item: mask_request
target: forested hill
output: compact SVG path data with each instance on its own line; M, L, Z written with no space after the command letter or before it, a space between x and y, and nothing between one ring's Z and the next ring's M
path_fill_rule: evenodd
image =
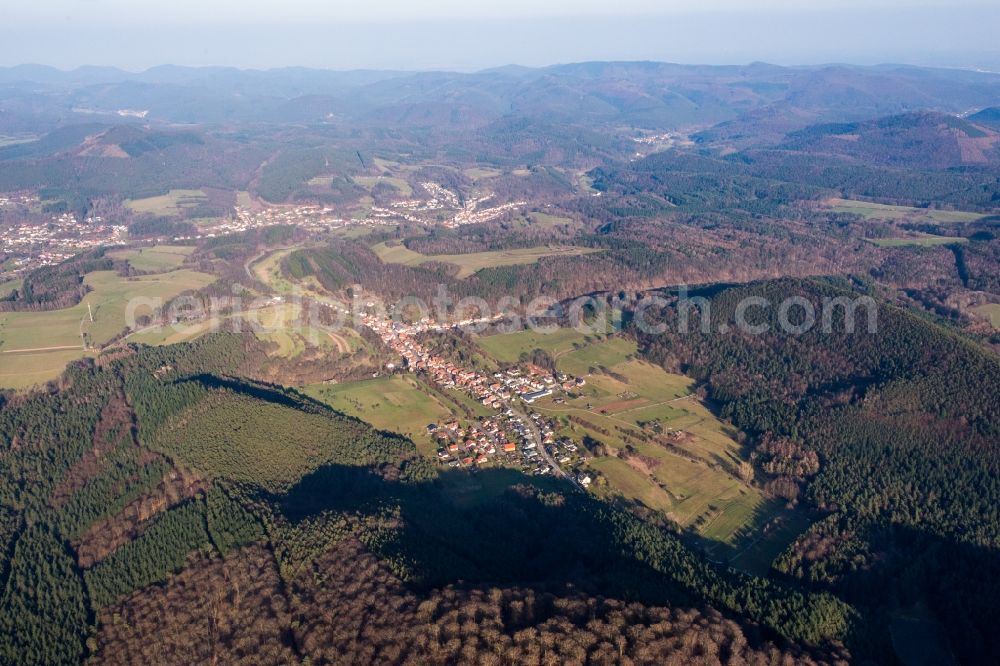
M472 504L453 499L454 480L417 455L412 441L378 431L287 389L239 379L260 362L261 345L252 338L221 332L192 343L165 347L128 347L70 367L57 388L14 398L0 408L0 584L0 662L21 664L130 663L271 663L350 661L523 661L608 660L611 653L651 663L670 656L713 654L742 661L837 660L845 655L841 643L857 643L858 613L831 595L714 568L689 549L669 526L649 523L622 509L512 470L483 470L483 485L498 490ZM347 630L327 618L353 615L361 603L372 623ZM481 618L491 633L469 633L466 617ZM431 621L441 627L434 637L418 639Z
M995 164L1000 162L1000 136L985 123L981 125L947 114L923 112L891 116L863 122L817 125L789 134L780 148L809 153L839 155L870 165L899 166L918 168L945 168L973 164Z
M110 257L106 257L103 248L78 255L60 264L38 268L26 275L19 287L0 300L0 311L29 310L51 310L69 307L80 302L90 288L84 283L84 277L88 272L114 269L114 262Z
M864 307L858 311L855 333L843 331L843 310L835 311L833 333L823 334L818 326L802 335L778 333L777 306L750 309L750 323L767 323L772 332L756 336L738 332L733 325L737 304L753 295L773 304L797 295L815 304L818 318L823 298L862 295L827 282L784 280L722 290L709 298L714 329L727 322L731 332L676 335L637 334L643 354L660 364L684 369L702 381L724 415L752 435L756 461L769 475L769 487L793 501L803 501L830 514L780 559L784 573L823 589L835 589L854 603L886 614L915 603L927 603L947 631L953 651L971 663L997 660L1000 647L990 628L1000 606L997 584L1000 567L1000 394L997 390L1000 357L912 313L879 302L876 332L868 333ZM676 324L676 310L669 306L661 315Z

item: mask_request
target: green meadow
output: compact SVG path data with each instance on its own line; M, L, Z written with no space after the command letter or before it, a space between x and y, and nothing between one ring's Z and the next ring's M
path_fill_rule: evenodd
M869 219L901 220L906 219L922 219L945 223L952 222L968 222L980 219L983 215L976 213L959 211L939 210L934 209L880 204L854 200L835 198L828 201L833 211L857 214Z
M195 248L191 246L158 245L150 247L143 247L113 251L109 253L111 257L128 261L132 267L139 271L146 272L157 272L175 269L181 266L184 262L193 252Z
M79 304L70 308L41 312L10 312L0 314L0 387L21 388L58 377L68 361L84 356L83 336L92 348L106 343L126 329L126 313L130 300L137 298L165 301L187 291L201 288L215 281L215 276L188 270L180 270L125 279L113 271L101 271L88 274L84 281L91 289ZM137 317L152 312L147 306L133 312ZM24 360L23 354L30 354L31 362Z
M180 216L185 209L196 207L207 200L207 195L201 190L189 190L178 189L170 190L167 194L140 199L126 201L125 205L135 213L171 217Z
M961 237L931 236L921 236L919 237L889 238L881 238L867 239L870 243L883 247L927 246L934 246L960 244L968 243L968 239Z
M424 454L432 456L438 447L427 434L426 427L429 423L436 423L451 417L453 412L447 405L409 376L395 375L375 379L337 384L316 384L305 387L303 392L337 410L364 420L381 429L394 432L412 439Z
M485 268L516 265L532 264L545 257L560 256L577 256L601 251L596 249L571 246L549 246L462 254L440 255L426 255L410 250L401 244L390 246L380 242L372 248L383 262L415 266L432 261L453 264L459 267L458 278L465 278Z
M774 538L752 541L759 525L782 515L784 510L758 488L739 477L739 464L744 460L735 429L718 419L695 394L693 379L665 372L662 368L636 358L635 343L622 338L590 339L568 328L550 336L527 332L478 338L479 345L500 360L516 360L520 352L542 347L556 358L557 370L584 378L585 384L572 390L570 395L553 395L533 403L531 409L558 420L558 434L580 442L587 438L603 445L602 453L585 463L603 478L590 489L599 496L620 497L660 512L689 530L718 558L741 556L741 568L767 567L764 557L791 541L801 530L790 536L776 529Z
M498 361L506 363L516 363L522 353L529 353L536 349L543 349L554 357L571 351L587 342L588 336L572 328L554 328L552 329L526 330L513 333L484 336L476 338L477 344L489 355Z

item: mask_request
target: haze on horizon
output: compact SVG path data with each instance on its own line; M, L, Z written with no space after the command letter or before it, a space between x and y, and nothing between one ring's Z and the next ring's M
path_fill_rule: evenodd
M316 0L287 0L278 6L266 0L178 0L157 7L128 0L7 0L0 9L0 67L34 62L69 69L84 65L104 65L139 70L162 64L256 68L299 66L335 69L438 69L473 70L509 64L533 66L584 60L651 60L713 64L736 64L760 60L788 65L834 62L869 64L886 62L1000 69L1000 48L995 41L995 27L1000 24L1000 6L990 0L967 0L958 6L945 0L818 0L810 3L797 0L670 0L622 0L612 3L589 0L514 0L471 3L461 0L433 0L421 3L393 0L376 3L327 3Z

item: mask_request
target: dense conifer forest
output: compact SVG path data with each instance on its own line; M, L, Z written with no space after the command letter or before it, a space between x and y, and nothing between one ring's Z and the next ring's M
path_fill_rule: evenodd
M877 306L877 330L868 332L865 307L858 310L854 333L845 332L845 309L834 309L829 334L817 328L800 336L780 332L776 308L752 311L750 324L768 324L771 332L757 336L741 333L734 324L736 305L749 296L780 300L797 295L818 306L825 299L859 295L844 283L781 281L720 290L702 304L710 310L715 333L701 333L695 309L690 334L658 337L637 332L642 352L653 361L684 370L702 381L723 415L750 434L762 465L790 500L804 502L829 514L786 552L775 565L781 575L836 592L845 600L878 614L917 603L928 603L945 626L953 647L967 662L991 661L998 649L988 630L996 611L995 560L987 554L1000 545L996 507L1000 494L1000 404L994 384L1000 373L1000 357L957 334L882 301ZM677 326L677 308L669 305L657 315ZM791 464L805 452L813 456L813 464ZM717 332L725 322L732 326L729 333Z

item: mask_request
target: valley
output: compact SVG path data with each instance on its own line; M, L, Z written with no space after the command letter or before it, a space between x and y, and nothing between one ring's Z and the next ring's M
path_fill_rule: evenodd
M940 663L993 663L1000 651L991 636L1000 568L1000 407L995 378L1000 375L1000 76L984 72L896 66L713 66L597 62L468 72L170 69L149 72L0 70L0 663L234 663L702 663L911 664L924 652Z

